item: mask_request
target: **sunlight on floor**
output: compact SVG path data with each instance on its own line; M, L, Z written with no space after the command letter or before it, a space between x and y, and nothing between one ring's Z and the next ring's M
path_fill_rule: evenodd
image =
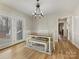
M0 59L11 59L12 57L12 53L11 49L8 50L0 54Z

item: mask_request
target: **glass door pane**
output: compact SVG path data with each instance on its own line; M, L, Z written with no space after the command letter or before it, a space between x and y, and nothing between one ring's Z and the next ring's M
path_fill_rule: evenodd
M17 23L17 40L22 40L23 38L23 31L22 24L22 20L18 20Z
M1 16L0 19L0 48L3 48L8 46L12 43L11 36L11 20L7 17Z

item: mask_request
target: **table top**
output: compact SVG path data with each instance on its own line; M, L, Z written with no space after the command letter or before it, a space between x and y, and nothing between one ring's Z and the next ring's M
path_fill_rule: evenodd
M35 36L40 37L52 37L52 34L46 33L47 34L39 33L32 33L28 35L33 36L34 36L37 37Z

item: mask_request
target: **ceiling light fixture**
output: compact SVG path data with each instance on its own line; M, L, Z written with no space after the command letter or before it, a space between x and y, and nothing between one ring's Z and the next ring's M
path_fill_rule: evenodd
M36 20L36 18L40 18L44 16L41 10L40 9L40 5L39 0L35 0L37 1L36 6L36 8L33 14L33 16Z

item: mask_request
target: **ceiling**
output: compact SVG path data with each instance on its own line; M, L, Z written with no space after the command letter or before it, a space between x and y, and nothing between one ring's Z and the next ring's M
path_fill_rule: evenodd
M45 15L48 14L56 14L60 13L58 14L63 13L69 13L70 11L70 13L74 12L76 8L77 8L79 4L79 0L40 0L40 7L42 11ZM32 15L33 11L35 10L36 0L0 0L0 2L14 8L20 11L29 15Z

